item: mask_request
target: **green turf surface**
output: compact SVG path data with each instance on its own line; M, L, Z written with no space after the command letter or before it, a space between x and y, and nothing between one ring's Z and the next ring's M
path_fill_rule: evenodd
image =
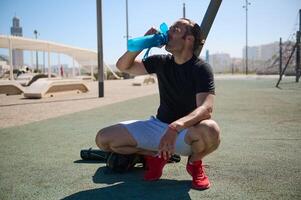
M190 189L190 178L185 170L186 158L182 157L182 161L177 164L169 164L165 167L162 179L156 182L146 182L142 180L143 170L138 169L126 174L118 174L112 173L105 168L103 163L89 163L80 161L79 153L82 148L95 147L94 140L96 132L101 128L119 121L130 119L145 119L156 112L158 101L158 95L149 96L73 114L16 127L0 129L0 199L137 199L301 199L301 84L294 83L290 80L281 83L282 90L275 88L276 79L248 79L244 80L216 80L216 91L217 95L215 103L214 118L220 125L222 132L222 141L218 150L205 158L206 170L212 184L211 189L204 191L198 191Z

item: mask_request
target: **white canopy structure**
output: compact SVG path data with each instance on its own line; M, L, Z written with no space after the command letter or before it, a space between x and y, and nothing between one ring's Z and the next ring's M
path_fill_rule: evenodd
M13 36L0 35L0 48L5 48L9 49L9 64L11 67L11 75L10 73L11 80L13 79L12 68L13 68L12 63L12 49L19 49L33 51L39 51L48 52L48 66L50 66L50 53L61 53L67 55L71 57L76 61L83 67L91 67L92 70L94 66L97 66L97 52L93 50L85 49L66 45L48 41L34 39L28 38L23 37ZM109 70L113 72L114 75L116 75L112 70L112 69L105 65ZM50 78L50 67L48 67L48 74Z

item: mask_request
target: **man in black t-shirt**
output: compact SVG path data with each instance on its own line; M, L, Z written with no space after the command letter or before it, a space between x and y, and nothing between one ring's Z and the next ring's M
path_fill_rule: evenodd
M157 55L151 56L142 61L136 58L140 52L126 52L118 61L116 65L121 71L137 75L150 74L155 73L158 79L160 102L156 117L152 117L147 120L126 121L103 129L99 131L96 137L96 143L101 149L122 154L131 154L136 153L145 155L146 165L147 170L144 175L144 179L148 181L157 180L161 177L164 166L173 153L176 153L188 157L186 168L188 173L192 176L192 187L196 189L206 189L210 187L210 183L205 173L202 160L205 156L217 149L220 142L220 130L216 122L211 119L215 92L214 79L211 67L198 58L194 54L196 49L201 43L200 32L200 28L197 24L190 20L185 18L181 18L172 25L169 29L168 35L169 39L165 49L173 55ZM158 31L153 28L147 31L146 35L153 34Z

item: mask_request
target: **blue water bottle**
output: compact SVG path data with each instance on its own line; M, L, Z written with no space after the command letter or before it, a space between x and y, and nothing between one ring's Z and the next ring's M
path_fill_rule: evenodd
M141 37L135 38L128 40L128 44L127 46L129 51L131 52L140 51L147 48L158 47L167 44L168 40L168 27L165 22L160 25L160 32L152 35L148 35Z

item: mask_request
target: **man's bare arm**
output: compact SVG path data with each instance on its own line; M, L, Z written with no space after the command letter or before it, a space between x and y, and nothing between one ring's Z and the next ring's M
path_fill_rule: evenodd
M147 72L141 60L136 59L136 58L139 54L142 51L136 52L128 52L128 51L120 57L116 64L117 67L120 71L128 73L135 75L142 75L147 74Z
M117 62L116 65L119 70L123 72L129 73L135 75L141 75L148 74L142 61L136 58L141 52L142 51L136 52L130 52L128 51L122 55ZM158 32L155 28L151 28L144 34L147 35L153 34Z
M208 93L198 93L196 96L197 107L194 111L187 115L171 123L171 126L175 128L178 132L184 129L192 126L198 123L203 120L208 119L210 119L212 115L214 98L214 94Z
M177 134L179 132L184 129L192 126L198 123L203 120L212 118L211 117L212 109L213 105L213 101L214 95L210 93L200 93L196 95L197 108L194 111L187 115L175 121L169 125L169 127L163 136L160 141L159 148L159 155L162 156L166 160L174 153Z

